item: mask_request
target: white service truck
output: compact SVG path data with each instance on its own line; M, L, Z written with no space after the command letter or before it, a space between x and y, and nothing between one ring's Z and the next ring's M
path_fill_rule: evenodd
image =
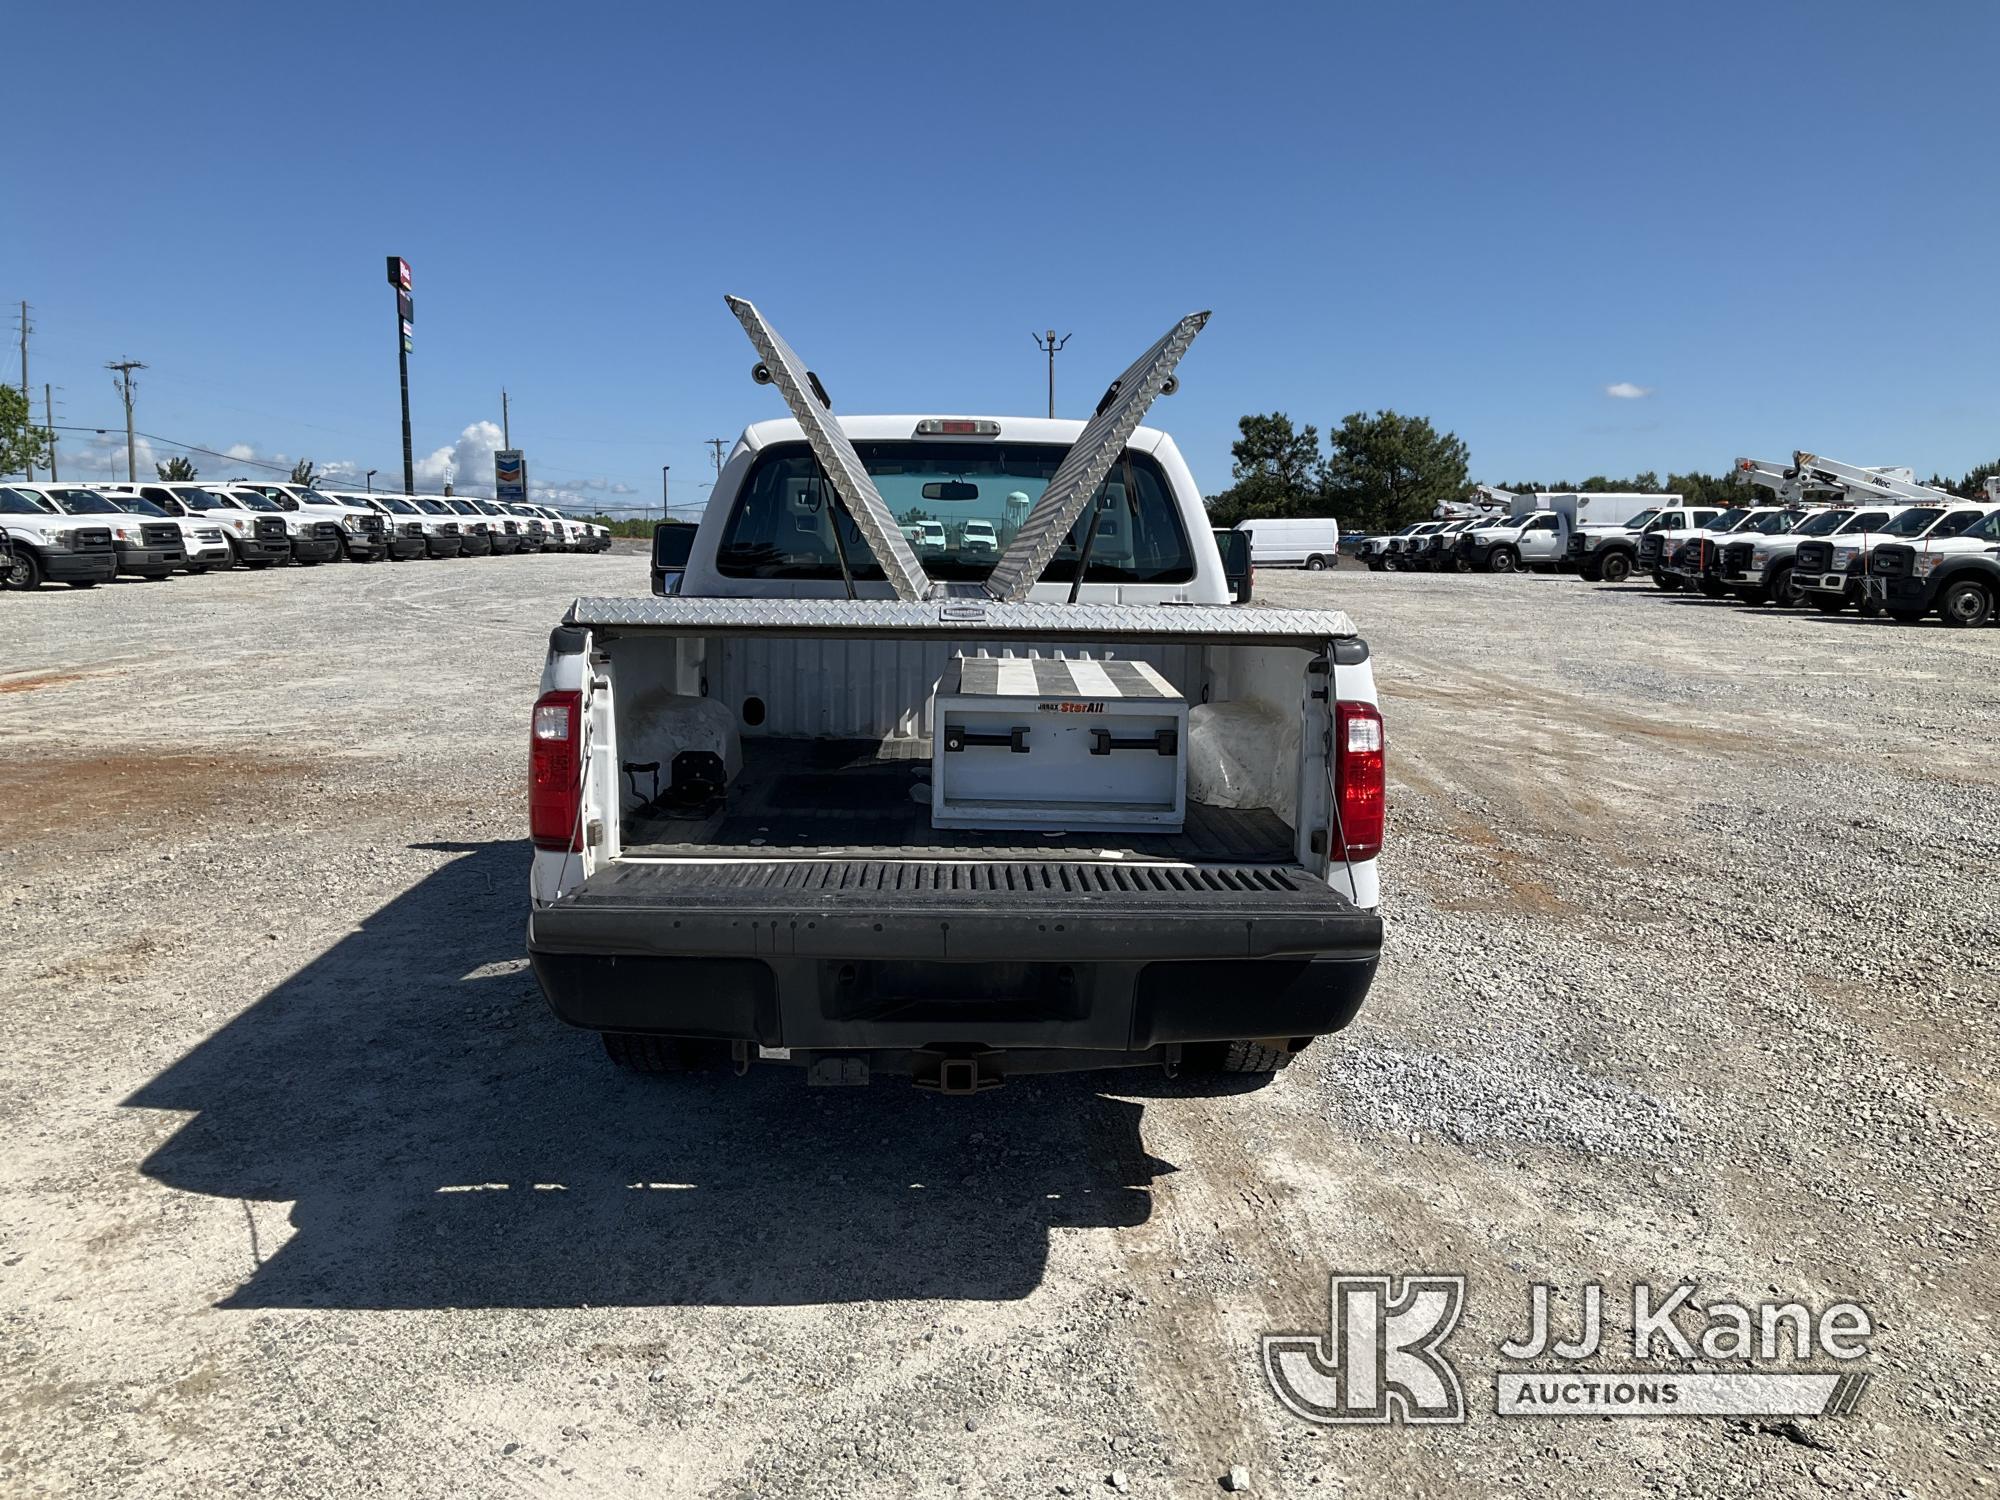
M175 493L174 483L120 484L106 491L142 502L139 506L125 505L133 513L172 518L181 529L183 536L184 570L193 576L203 574L214 568L230 568L234 562L234 551L219 522L188 505Z
M1848 534L1801 543L1795 554L1794 580L1802 600L1824 613L1836 613L1853 604L1863 615L1879 614L1886 600L1886 582L1870 578L1870 557L1877 544L1949 539L1969 529L1991 508L1990 504L1965 501L1952 494L1891 473L1853 466L1802 451L1795 453L1795 468L1819 484L1843 490L1855 504L1888 500L1900 506L1879 531Z
M973 1093L1027 1073L1130 1065L1193 1072L1268 1073L1354 1016L1370 985L1381 947L1376 864L1383 834L1383 729L1366 645L1344 612L1233 606L1200 492L1170 437L1138 424L1207 315L1183 318L1113 384L1090 421L945 415L836 418L821 383L747 301L729 300L794 418L750 426L719 477L675 591L663 597L578 598L552 635L530 727L530 962L557 1015L601 1034L614 1061L650 1072L719 1061L800 1066L812 1084L852 1084L889 1074L949 1093ZM1013 492L1032 497L998 558L951 548L921 555L901 529L913 511L1001 521Z
M1453 549L1454 561L1462 570L1511 573L1525 567L1543 571L1556 569L1566 557L1577 512L1573 497L1552 495L1550 508L1518 512L1506 518L1484 521L1458 532Z

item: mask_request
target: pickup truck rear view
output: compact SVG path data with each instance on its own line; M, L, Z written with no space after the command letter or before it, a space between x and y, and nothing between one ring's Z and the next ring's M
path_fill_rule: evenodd
M794 1064L815 1084L861 1083L885 1073L949 1092L977 1092L1023 1073L1133 1065L1192 1071L1269 1072L1355 1016L1381 949L1376 872L1384 818L1383 733L1366 646L1342 612L1235 607L1197 487L1168 435L1137 425L1206 315L1184 320L1119 378L1092 419L833 416L822 384L746 302L732 303L795 417L751 426L730 455L671 597L578 599L552 634L530 736L531 964L563 1020L601 1032L615 1061L651 1072L717 1062ZM908 528L942 518L947 543L918 550Z

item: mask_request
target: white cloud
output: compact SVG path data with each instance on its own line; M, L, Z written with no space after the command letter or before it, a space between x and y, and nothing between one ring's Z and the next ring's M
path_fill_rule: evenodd
M1643 387L1631 382L1622 381L1608 385L1604 388L1606 395L1616 399L1633 400L1645 398L1654 393L1652 388Z
M453 444L416 459L413 466L416 485L420 492L436 492L449 482L457 494L474 494L490 497L493 491L493 453L503 446L503 434L499 424L481 419L466 426Z

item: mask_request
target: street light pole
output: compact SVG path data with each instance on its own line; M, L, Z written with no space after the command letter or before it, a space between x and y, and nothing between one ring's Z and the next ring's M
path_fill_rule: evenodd
M668 477L670 465L662 464L662 521L670 520Z
M371 469L366 472L366 489L368 493L372 493L372 479L374 474L377 470Z
M1037 347L1046 351L1048 366L1048 417L1054 418L1054 360L1056 353L1060 351L1072 335L1065 333L1059 341L1052 327L1047 332L1045 337L1039 334L1033 335Z

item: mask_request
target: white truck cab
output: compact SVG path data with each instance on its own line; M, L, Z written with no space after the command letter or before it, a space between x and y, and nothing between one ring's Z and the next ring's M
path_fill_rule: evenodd
M2000 485L1989 480L1986 490L1991 505L1986 514L1955 536L1941 537L1935 533L1915 543L1888 543L1877 546L1871 555L1867 583L1871 596L1880 597L1890 616L1910 624L1934 612L1945 625L1964 628L1988 624L2000 615Z
M111 526L100 521L76 518L29 486L0 482L0 530L7 537L0 587L22 591L38 589L43 582L61 582L78 589L88 589L116 577L118 558Z
M281 508L261 495L236 491L226 486L182 481L166 481L146 489L165 491L188 515L213 525L225 538L234 564L256 570L291 560L291 532Z
M1113 384L1090 423L1013 416L835 416L821 384L749 303L730 300L758 352L757 382L777 385L794 417L748 427L714 487L677 591L660 598L578 599L552 634L530 735L530 960L553 1010L569 1023L601 1032L613 1061L652 1072L717 1059L801 1067L812 1084L857 1084L888 1073L948 1093L975 1093L1027 1073L1125 1065L1267 1073L1356 1014L1380 951L1376 864L1382 833L1382 725L1366 646L1342 612L1235 607L1200 492L1167 434L1138 424L1206 315L1184 319ZM951 520L943 550L916 548L903 528L943 511ZM992 524L1002 552L967 549L963 525Z

